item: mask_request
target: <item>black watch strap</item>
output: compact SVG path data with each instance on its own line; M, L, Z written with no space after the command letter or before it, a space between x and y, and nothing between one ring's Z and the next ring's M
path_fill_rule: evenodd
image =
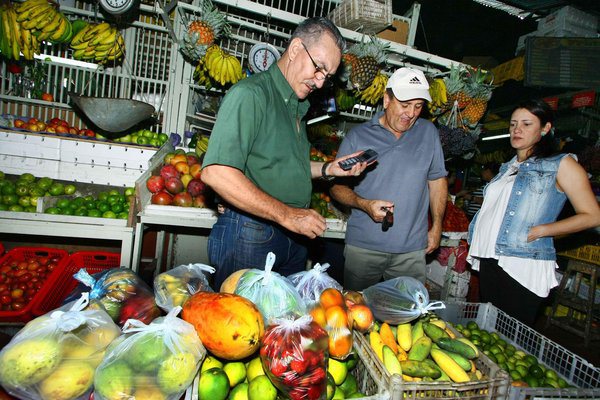
M321 169L321 179L329 181L334 179L334 176L327 175L326 172L327 168L331 162L332 161L326 161L328 162L324 162Z

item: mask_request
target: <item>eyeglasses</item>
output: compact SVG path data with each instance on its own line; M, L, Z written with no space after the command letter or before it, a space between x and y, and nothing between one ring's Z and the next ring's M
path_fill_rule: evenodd
M301 42L301 43L313 65L315 69L314 78L319 81L325 81L323 86L329 86L333 83L329 79L333 76L328 74L327 74L326 70L322 67L321 67L315 62L307 48L303 42Z

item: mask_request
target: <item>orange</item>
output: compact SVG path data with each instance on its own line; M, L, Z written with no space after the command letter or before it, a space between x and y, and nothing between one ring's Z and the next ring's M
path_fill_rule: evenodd
M341 359L345 358L351 351L353 345L352 334L350 330L341 330L338 332L330 332L329 337L329 353L331 357Z
M344 327L347 328L350 326L349 323L347 310L343 307L339 306L331 306L325 310L325 316L327 324L330 328L340 328Z
M338 290L334 288L327 288L321 293L320 298L320 302L322 307L326 309L332 306L344 306L345 302L342 293Z
M318 304L309 310L309 314L312 316L313 320L323 328L327 327L326 326L326 320L325 311L323 307Z

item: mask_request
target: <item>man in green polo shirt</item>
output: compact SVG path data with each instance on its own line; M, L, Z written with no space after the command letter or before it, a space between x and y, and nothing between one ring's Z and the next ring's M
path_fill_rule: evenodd
M309 208L311 189L311 178L358 175L366 168L366 163L359 163L347 172L340 168L338 161L358 154L353 154L330 163L310 162L310 144L307 138L304 117L309 107L307 96L313 91L321 88L336 71L340 63L345 41L333 23L326 18L318 17L304 20L293 33L289 44L281 58L266 71L251 76L232 87L223 99L203 163L202 178L227 204L226 209L212 229L208 242L209 261L216 269L214 286L216 290L230 273L243 268L263 269L268 251L276 254L275 270L285 276L305 269L308 249L300 243L305 239L322 235L326 228L325 218Z

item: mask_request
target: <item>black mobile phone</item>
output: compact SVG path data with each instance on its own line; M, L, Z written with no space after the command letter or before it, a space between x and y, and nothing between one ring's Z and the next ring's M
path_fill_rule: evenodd
M382 222L382 231L386 232L393 224L394 222L393 212L391 210L387 210L386 214L383 221Z
M341 168L346 171L351 169L354 164L361 162L365 162L369 163L377 159L378 153L372 149L368 149L362 153L357 156L349 158L345 160L338 162Z

